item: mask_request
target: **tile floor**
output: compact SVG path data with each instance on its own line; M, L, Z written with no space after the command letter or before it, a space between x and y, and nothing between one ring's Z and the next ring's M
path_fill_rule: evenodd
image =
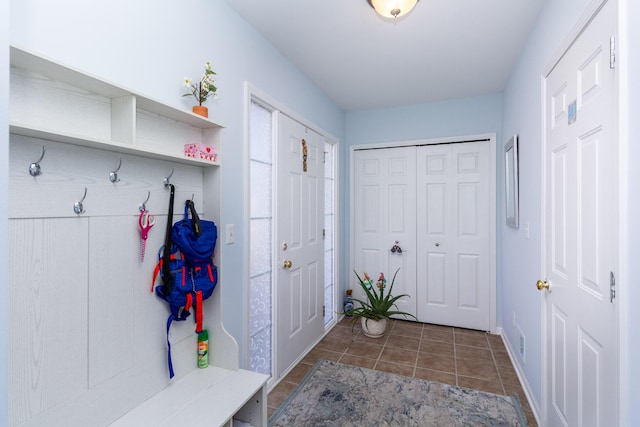
M268 416L273 413L300 382L319 358L388 372L500 394L518 394L530 426L538 426L500 336L478 331L405 321L393 321L384 337L377 339L369 338L362 334L358 323L352 328L351 318L343 318L268 395Z

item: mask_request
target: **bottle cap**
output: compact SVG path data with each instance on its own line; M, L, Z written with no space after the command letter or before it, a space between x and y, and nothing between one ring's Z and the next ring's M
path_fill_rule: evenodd
M198 340L201 341L208 341L208 331L205 329L203 329L198 335Z

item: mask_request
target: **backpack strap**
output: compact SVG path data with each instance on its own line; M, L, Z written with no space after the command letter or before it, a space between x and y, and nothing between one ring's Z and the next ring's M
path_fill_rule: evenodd
M174 319L174 315L172 313L168 318L166 330L167 337L168 359L168 370L169 368L170 379L174 377L174 372L172 364L171 353L171 345L169 339L169 332L171 324Z
M195 333L200 333L202 330L203 324L202 301L203 303L202 290L198 290L194 293L196 294L195 313L196 329Z
M186 200L185 202L184 219L187 220L188 218L188 211L192 212L191 213L192 227L195 237L198 238L202 233L202 228L199 216L196 211L195 206L192 200Z
M173 222L173 210L175 191L175 187L173 184L169 184L170 188L170 196L166 229L162 268L164 288L168 296L171 292L174 285L170 272L170 262L172 246L171 238Z

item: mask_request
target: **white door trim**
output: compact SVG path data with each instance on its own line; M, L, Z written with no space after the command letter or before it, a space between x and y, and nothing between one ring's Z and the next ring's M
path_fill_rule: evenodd
M354 196L355 192L355 163L354 154L356 150L388 148L421 145L428 145L489 139L490 143L490 170L489 179L494 185L490 186L490 225L490 328L490 332L497 333L497 323L496 314L497 310L496 269L496 193L497 189L496 174L496 133L488 133L451 137L445 137L415 140L355 145L350 146L349 171L350 176L349 193L349 213L350 229L349 255L349 272L354 271L355 247L355 236L353 231L355 227ZM348 284L355 280L352 274L348 274Z
M541 158L541 231L541 257L540 278L544 279L546 272L546 230L548 225L546 221L546 209L544 201L547 195L546 190L546 180L548 168L545 154L548 143L546 133L546 122L547 114L546 103L547 79L558 63L602 8L608 1L617 3L617 0L592 0L567 36L559 46L545 66L541 78L541 127L542 141L540 154ZM549 415L548 398L548 372L549 368L546 355L549 350L547 336L547 321L546 317L547 309L545 294L540 292L541 320L541 402L542 420L547 420ZM619 160L619 178L620 194L618 208L622 219L626 211L622 208L626 206L626 177L625 160L626 146L618 125ZM616 351L618 356L618 370L616 374L618 378L618 405L617 409L619 422L620 416L628 403L624 397L620 373L621 365L621 355L620 350L623 346L621 342L622 335L621 324L621 305L618 305L617 314L617 326L616 330L618 347ZM621 293L621 277L625 277L622 270L626 244L626 223L622 220L619 224L618 249L620 256L618 261L617 292ZM619 85L616 89L618 93L618 105L622 107L624 94ZM619 40L619 28L617 28L615 39ZM624 111L623 107L618 111ZM618 11L618 21L620 16Z

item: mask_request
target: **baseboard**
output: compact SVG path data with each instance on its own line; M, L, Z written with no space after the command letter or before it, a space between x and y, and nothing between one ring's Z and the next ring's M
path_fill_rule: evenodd
M527 380L522 367L519 361L515 355L516 354L504 334L502 327L498 327L496 331L498 335L500 335L507 351L509 357L515 370L529 403L530 407L538 425L541 425L541 413L539 404L535 398L531 388Z

